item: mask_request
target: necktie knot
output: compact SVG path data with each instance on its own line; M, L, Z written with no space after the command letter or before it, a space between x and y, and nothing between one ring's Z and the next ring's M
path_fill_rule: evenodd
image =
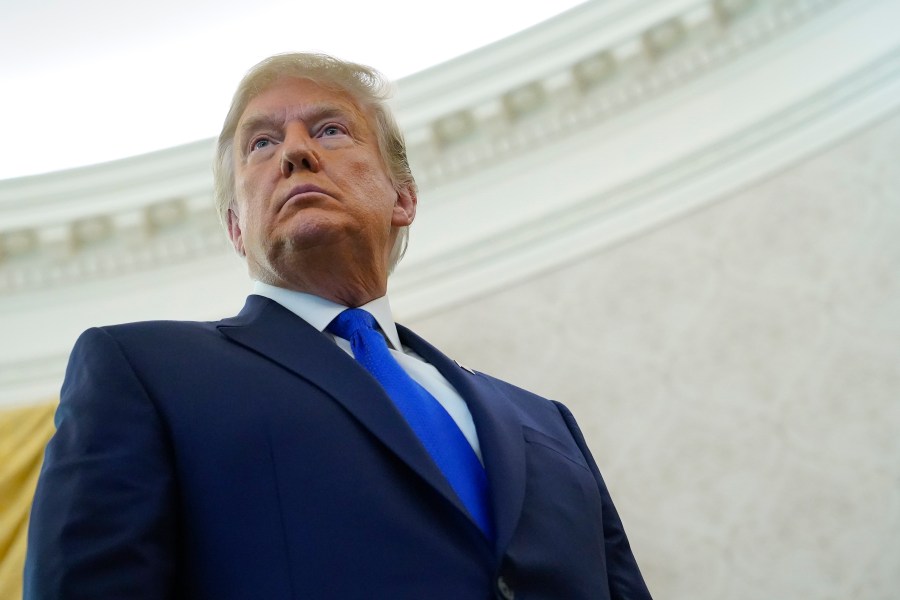
M350 308L343 311L328 325L327 330L332 333L350 341L354 334L368 330L375 330L376 322L373 316L365 310L357 308Z

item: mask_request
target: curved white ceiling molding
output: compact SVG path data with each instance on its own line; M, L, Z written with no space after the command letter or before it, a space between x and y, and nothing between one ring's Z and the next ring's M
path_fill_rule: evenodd
M410 158L421 187L420 206L408 255L391 280L392 302L401 319L424 314L558 266L713 201L830 144L900 107L900 3L892 0L623 0L587 4L509 39L398 82L397 118L408 133ZM231 254L211 207L211 140L139 157L76 170L0 182L0 325L14 343L0 346L0 403L56 391L65 355L79 331L94 324L152 318L212 318L236 311L247 287L240 263Z
M900 4L893 2L800 2L742 3L739 19L722 26L722 3L694 3L614 48L591 48L587 56L602 63L603 84L589 90L579 85L576 62L561 68L567 72L528 80L542 83L528 118L517 119L506 103L493 101L493 111L479 108L453 112L453 119L470 123L468 131L458 126L459 139L448 143L436 129L416 140L432 157L415 172L425 171L423 200L408 255L390 284L396 310L405 316L416 316L509 284L590 253L711 202L831 144L900 107L900 35L891 24L900 22ZM587 45L567 31L567 45ZM619 57L629 54L634 57L625 67ZM529 64L528 57L520 56L519 64ZM468 78L458 72L459 85Z

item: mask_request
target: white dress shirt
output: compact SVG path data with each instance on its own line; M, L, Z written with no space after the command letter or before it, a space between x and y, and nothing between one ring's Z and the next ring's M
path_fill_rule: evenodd
M401 345L387 295L359 307L373 316L387 339L390 352L404 370L441 404L457 424L481 461L480 447L471 413L460 395L435 367L425 361L413 351ZM252 293L271 299L292 312L331 339L349 355L353 356L349 341L325 331L333 319L347 307L338 304L317 296L286 289L255 281Z

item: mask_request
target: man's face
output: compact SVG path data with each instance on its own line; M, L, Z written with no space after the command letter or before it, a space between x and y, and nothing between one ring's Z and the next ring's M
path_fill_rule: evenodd
M388 256L399 227L411 224L415 214L415 195L409 190L395 190L380 157L377 139L369 118L346 93L329 90L307 79L281 78L250 101L238 122L233 149L236 205L229 214L229 233L237 251L246 255L250 274L266 282L304 290L303 279L313 274L349 271L348 277L387 278Z

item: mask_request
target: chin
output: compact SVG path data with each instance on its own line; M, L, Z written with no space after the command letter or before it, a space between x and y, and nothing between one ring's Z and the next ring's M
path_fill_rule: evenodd
M324 211L301 211L288 223L286 223L281 232L272 237L282 239L287 244L300 248L325 242L342 234L347 228L347 224L336 218L334 214L329 214Z

